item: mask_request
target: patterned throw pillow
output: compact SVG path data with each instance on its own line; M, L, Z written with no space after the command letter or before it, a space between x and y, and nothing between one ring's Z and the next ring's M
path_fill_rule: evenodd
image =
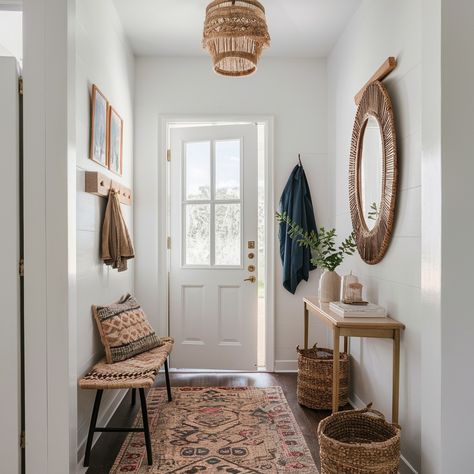
M129 294L116 303L106 306L92 306L93 314L96 321L103 345L105 349L107 363L112 363L122 361L141 353L162 345L160 339L155 333L148 321L144 312L134 297Z

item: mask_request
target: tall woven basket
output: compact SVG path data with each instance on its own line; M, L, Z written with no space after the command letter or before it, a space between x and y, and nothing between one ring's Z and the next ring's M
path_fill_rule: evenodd
M333 361L333 351L325 348L317 348L316 343L312 349L301 349L297 346L298 358L298 366L297 393L298 403L312 409L332 409L332 403ZM340 353L339 392L339 406L343 406L347 404L349 391L349 356L345 353Z
M400 435L401 431L398 425L386 422L384 416L379 412L370 408L370 404L366 409L355 411L345 411L334 414L323 420L318 427L318 434L320 446L321 468L321 474L397 474L400 462Z

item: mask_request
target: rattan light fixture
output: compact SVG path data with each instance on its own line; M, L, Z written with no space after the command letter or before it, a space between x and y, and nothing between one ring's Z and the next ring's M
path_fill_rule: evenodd
M258 0L214 0L207 6L203 40L203 46L210 51L216 73L227 76L246 76L256 72L257 64L263 49L270 45L270 37L268 31L264 7Z

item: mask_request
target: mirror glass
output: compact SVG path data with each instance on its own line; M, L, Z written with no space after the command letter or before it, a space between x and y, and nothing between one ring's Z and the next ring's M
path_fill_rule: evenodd
M383 150L381 129L378 120L373 116L369 114L365 127L361 141L360 170L360 202L366 225L369 230L372 230L375 226L379 216L382 196L383 174Z

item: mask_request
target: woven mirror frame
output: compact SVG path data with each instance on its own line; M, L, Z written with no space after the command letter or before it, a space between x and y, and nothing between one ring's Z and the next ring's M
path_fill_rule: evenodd
M349 195L352 224L359 253L364 261L369 264L377 264L382 260L386 253L392 237L397 196L398 166L396 131L394 115L390 97L384 85L377 81L370 84L366 89L357 110L353 128L349 169ZM361 192L361 165L364 135L369 117L374 117L377 121L381 132L382 146L382 183L381 202L377 221L372 229L368 229L363 212Z
M222 75L235 77L251 75L257 70L257 64L261 56L263 49L270 45L270 37L268 31L265 14L265 10L262 4L256 0L214 0L207 6L203 37L203 47L208 49L213 61L215 72Z

